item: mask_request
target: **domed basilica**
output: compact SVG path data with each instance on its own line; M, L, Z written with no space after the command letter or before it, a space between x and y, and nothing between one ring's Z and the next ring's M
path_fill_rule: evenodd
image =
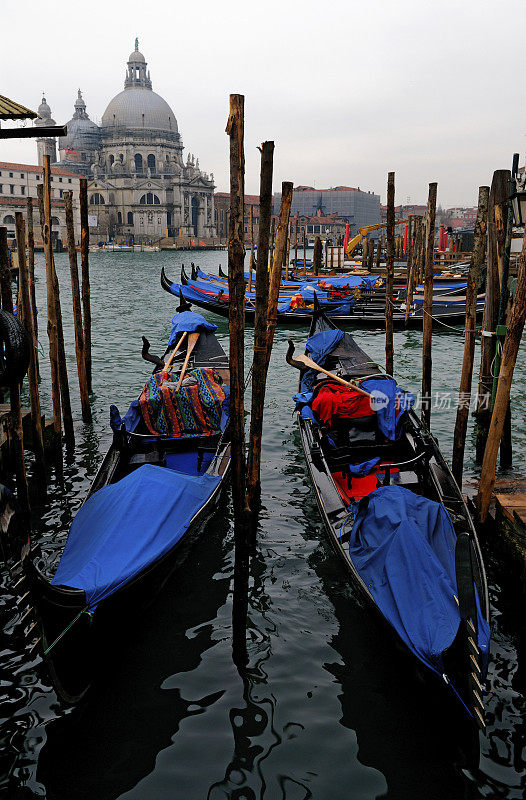
M199 161L189 154L185 163L183 159L183 145L174 113L166 101L153 91L149 69L136 39L135 49L129 57L123 90L109 102L99 127L88 116L85 103L79 90L73 117L67 124L68 136L59 139L60 161L56 161L55 139L37 139L39 164L43 163L43 154L49 154L54 165L88 178L88 189L90 224L94 237L134 241L156 240L164 236L210 237L214 235L214 176L200 171ZM51 110L44 97L36 124L41 126L51 124Z

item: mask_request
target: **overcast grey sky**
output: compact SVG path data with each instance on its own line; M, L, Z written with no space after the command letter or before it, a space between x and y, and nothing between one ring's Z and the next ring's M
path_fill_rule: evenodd
M245 94L246 192L259 192L259 143L267 138L275 141L275 190L284 180L321 187L347 184L380 193L384 203L387 171L396 171L396 202L426 202L428 182L438 180L438 200L443 206L476 204L478 185L490 182L494 169L510 167L512 152L526 150L526 51L522 42L526 19L526 0L346 0L264 0L260 3L236 0L201 0L195 3L136 0L68 0L2 0L1 93L36 110L44 91L57 124L71 119L77 88L81 87L90 117L99 122L107 104L123 87L126 62L137 35L151 73L153 87L173 108L186 150L199 157L202 169L213 172L218 190L228 190L228 143L225 131L229 92ZM0 160L36 163L36 143L28 139L0 142Z

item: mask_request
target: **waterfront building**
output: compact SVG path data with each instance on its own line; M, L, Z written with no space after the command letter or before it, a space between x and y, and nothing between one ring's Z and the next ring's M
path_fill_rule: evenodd
M359 228L368 225L380 223L380 196L370 192L366 192L356 188L345 186L339 186L327 189L317 189L307 186L294 187L291 211L291 216L312 217L320 216L325 218L335 215L349 223L351 235L356 233ZM281 198L281 193L274 193L274 214L279 214ZM308 224L316 225L316 222Z
M137 39L134 50L129 56L123 89L108 103L99 126L90 119L80 89L75 102L73 118L67 123L69 133L60 144L60 160L57 167L88 177L89 214L92 237L100 239L117 239L121 241L154 241L166 236L210 237L215 235L214 212L214 178L200 169L199 160L190 154L183 160L184 148L175 115L168 103L152 89L152 82L144 55L140 52ZM39 163L44 152L52 147L39 141ZM51 114L46 102L46 124Z
M224 238L228 238L228 233L230 214L230 193L226 192L217 192L214 194L215 226L218 237ZM250 244L250 207L253 206L253 220L254 240L257 245L259 230L259 195L248 195L246 194L244 198L245 205L244 214L244 238L245 244Z
M8 240L15 240L15 211L21 211L25 212L27 208L27 198L31 197L34 201L34 214L35 238L38 242L42 240L42 235L40 227L37 197L37 188L43 178L43 171L41 166L23 164L7 162L0 162L0 225L6 227ZM78 203L80 180L77 174L52 166L51 171L51 195L52 229L53 239L66 240L64 191L73 190L73 203L76 228L79 229L80 221Z

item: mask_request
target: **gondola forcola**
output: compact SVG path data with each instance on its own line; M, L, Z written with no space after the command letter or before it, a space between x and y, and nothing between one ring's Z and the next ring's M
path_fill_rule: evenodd
M301 370L299 393L294 396L301 441L319 509L334 548L345 565L352 582L369 604L420 663L449 687L464 718L472 720L484 730L483 688L489 653L489 606L485 572L473 523L458 487L434 439L422 425L412 408L414 397L403 391L356 344L350 335L341 331L318 309L313 317L305 354L317 365L323 365L324 372L305 368L304 362L293 359L294 344L290 341L287 362ZM334 380L329 373L358 385L373 396L373 400Z
M214 334L217 327L199 315L188 311L175 315L164 360L149 354L149 343L144 339L143 355L157 366L140 394L122 420L116 407L111 407L112 442L85 501L75 517L53 579L49 582L37 567L36 560L24 550L25 578L41 632L43 651L58 695L68 702L76 702L85 693L95 675L104 669L104 661L127 622L134 626L138 613L149 603L183 557L186 545L217 503L230 469L229 406L229 366L226 354Z

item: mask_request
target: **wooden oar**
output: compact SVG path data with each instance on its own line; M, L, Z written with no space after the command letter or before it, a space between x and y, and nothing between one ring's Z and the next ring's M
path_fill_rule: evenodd
M188 333L189 332L185 331L180 338L168 361L163 368L163 372L167 372L170 367L175 356L180 348Z
M313 369L326 375L335 381L347 387L352 389L365 396L374 399L373 395L359 387L358 385L353 382L344 379L326 370L311 359L305 355L300 355L296 358L292 360L292 354L294 351L294 344L292 340L289 340L289 349L286 358L287 362L296 368L301 369L298 365L300 363L306 367Z
M199 332L195 332L188 335L188 340L186 356L180 373L178 382L175 391L178 392L181 386L188 363L191 354L198 340L199 336Z

